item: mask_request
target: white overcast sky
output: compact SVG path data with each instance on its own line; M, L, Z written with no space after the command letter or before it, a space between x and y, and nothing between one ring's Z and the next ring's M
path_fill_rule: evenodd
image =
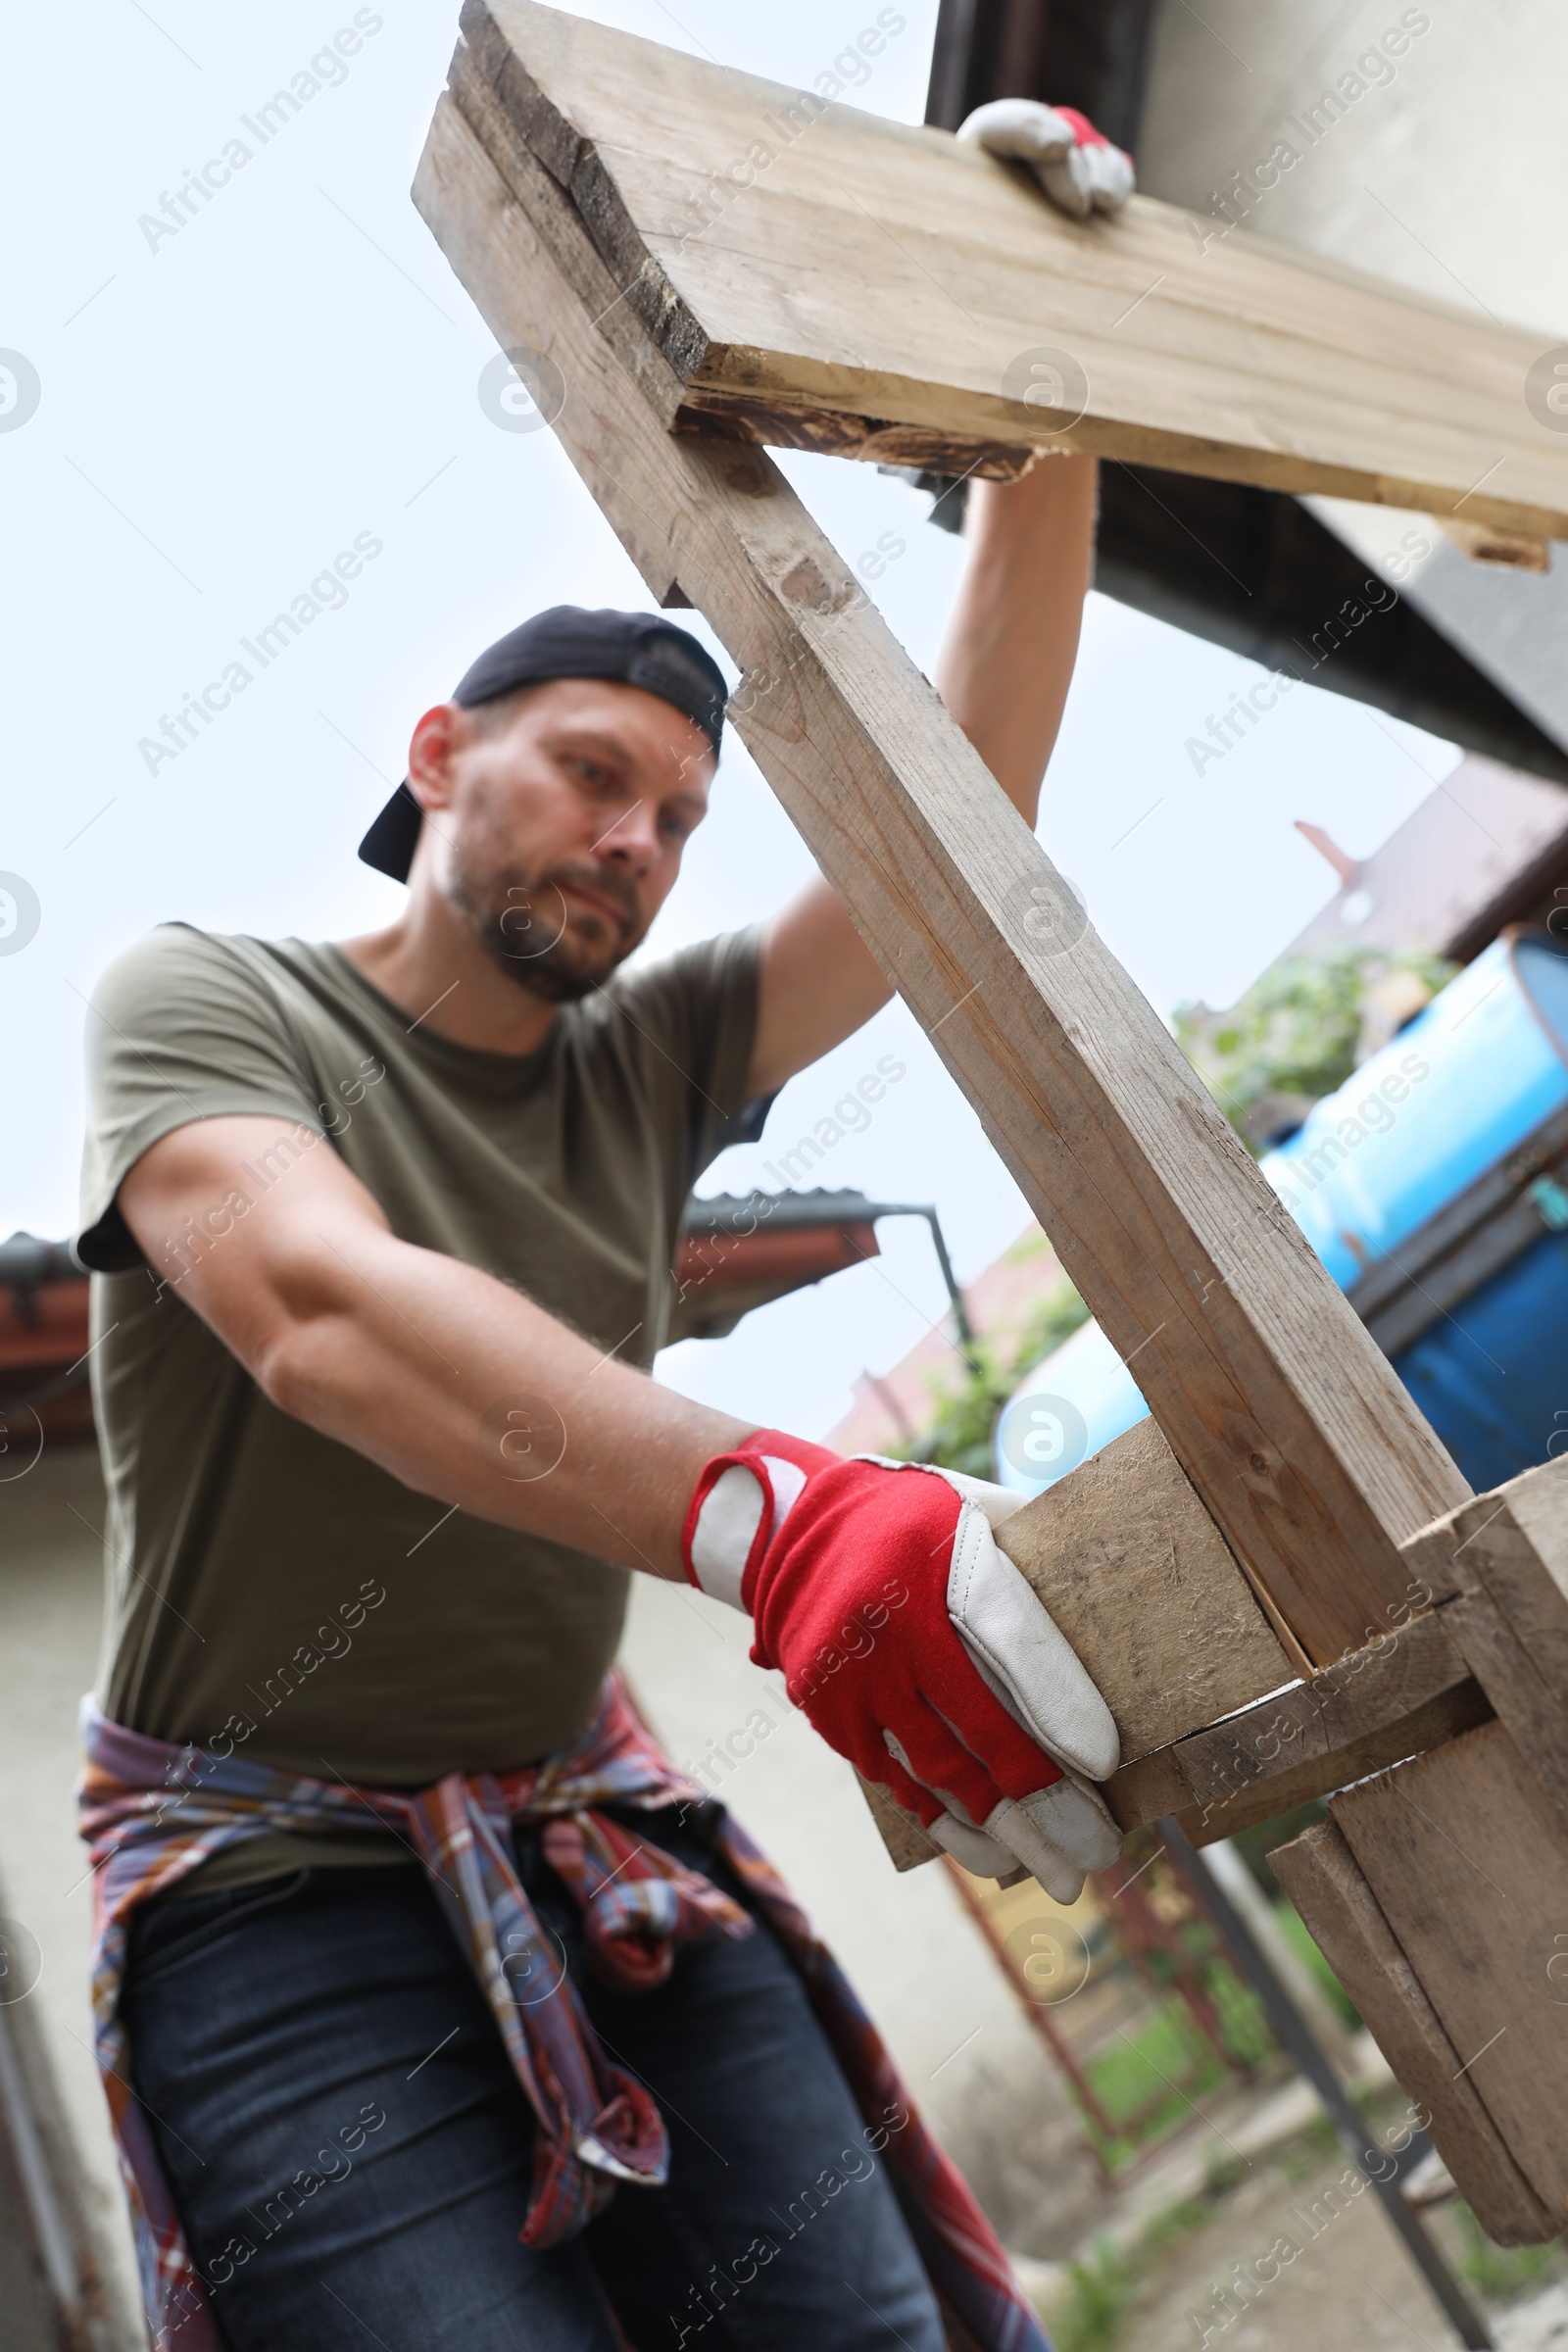
M89 0L71 19L64 83L60 19L20 9L5 29L0 176L9 236L0 341L37 370L37 412L0 436L6 691L0 869L24 876L42 906L36 937L0 962L6 1075L0 1227L59 1236L74 1227L83 996L110 956L161 919L262 935L341 936L391 917L402 893L356 862L355 842L400 766L411 722L492 638L547 603L646 606L646 590L549 434L498 430L478 403L490 338L410 203L408 187L456 33L455 0L388 0L346 73L262 149L239 123L356 19L348 0L276 0L265 10L178 0ZM1096 924L1163 1016L1184 996L1229 1003L1332 894L1334 878L1292 824L1315 818L1356 855L1373 850L1453 764L1452 749L1307 687L1198 782L1182 747L1256 672L1246 662L1097 597L1040 827L1045 847L1086 894ZM742 1189L886 1052L909 1065L866 1133L836 1148L820 1181L939 1205L961 1279L981 1271L1028 1216L969 1109L898 1004L780 1098L762 1146L716 1162L703 1189ZM897 1361L944 1300L924 1228L885 1227L883 1259L752 1317L732 1339L670 1351L665 1376L741 1413L820 1433L845 1409L856 1373ZM804 848L732 736L710 816L654 937L668 945L765 915L809 870ZM789 458L787 470L849 559L893 530L907 546L871 590L915 660L930 669L961 558L911 492L863 466ZM871 0L796 0L789 9L603 0L582 14L803 87L878 13ZM136 746L362 533L383 543L339 610L324 612L180 758L150 775ZM906 28L876 62L859 103L905 121L921 118L936 0L906 0ZM151 250L137 220L238 133L257 152L195 220Z

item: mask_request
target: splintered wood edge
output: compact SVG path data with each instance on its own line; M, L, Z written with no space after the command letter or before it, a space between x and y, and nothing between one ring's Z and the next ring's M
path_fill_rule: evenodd
M1543 573L1550 570L1550 541L1502 529L1484 523L1473 523L1451 516L1438 515L1439 530L1470 561L1486 565Z

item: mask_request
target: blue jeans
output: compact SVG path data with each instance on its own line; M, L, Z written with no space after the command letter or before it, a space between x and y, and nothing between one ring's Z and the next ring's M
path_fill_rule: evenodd
M195 2262L232 2352L943 2352L945 2331L889 2180L785 1950L761 1920L749 1937L683 1947L664 1985L639 1992L609 1985L586 1969L578 1910L524 1827L514 1837L519 1871L540 1919L564 1944L568 1969L607 2050L650 2084L670 2133L669 2180L662 2189L622 2185L583 2234L539 2252L517 2242L532 2175L535 2124L484 1997L420 1868L306 1868L288 1879L152 1903L133 1918L124 2001L136 2089L148 2111ZM699 1832L669 1811L621 1817L745 1901L744 1891Z

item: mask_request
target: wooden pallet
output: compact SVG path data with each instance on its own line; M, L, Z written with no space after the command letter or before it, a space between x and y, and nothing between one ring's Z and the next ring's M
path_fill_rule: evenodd
M1419 1907L1425 1870L1455 1899L1451 1805L1474 1811L1493 1884L1523 1925L1485 1979L1499 2007L1560 1874L1568 1934L1568 1844L1552 1771L1561 1596L1566 1464L1485 1500L1517 1538L1456 1534L1476 1507L1458 1471L1079 904L760 445L767 440L1006 474L1049 447L1096 448L1207 473L1465 512L1499 528L1568 533L1568 454L1531 420L1521 385L1542 345L1249 238L1202 253L1179 212L1139 203L1126 223L1065 223L1014 173L930 130L911 131L710 67L520 0L473 0L416 179L415 200L499 342L529 378L564 449L662 605L699 607L743 671L733 721L871 948L969 1099L1077 1286L1149 1397L1154 1417L1027 1509L1003 1535L1105 1690L1125 1746L1110 1801L1128 1826L1170 1811L1209 1838L1334 1788L1337 1844L1292 1848L1295 1897L1391 2053L1419 2051L1434 2135L1490 2231L1513 2243L1563 2226L1568 2150L1558 2126L1568 2013L1544 1998L1534 2076L1481 2056L1444 2089L1443 2053L1468 2040L1463 1940ZM1070 344L1087 395L1070 427L1003 381L1018 353ZM884 1805L885 1832L907 1865L925 1857ZM1440 1811L1426 1826L1404 1794L1414 1772Z

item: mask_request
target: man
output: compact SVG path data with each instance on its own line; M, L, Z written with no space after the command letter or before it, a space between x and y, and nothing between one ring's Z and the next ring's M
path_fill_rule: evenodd
M137 2211L149 2316L160 2352L679 2345L693 2339L759 2347L1042 2343L981 2216L912 2112L833 1965L745 1837L662 1759L611 1675L630 1571L689 1580L752 1615L755 1648L825 1737L973 1869L1039 1877L1066 1899L1118 1842L1091 1783L1115 1765L1115 1731L1088 1677L990 1536L1001 1502L938 1472L858 1462L710 1410L653 1383L679 1218L693 1180L749 1113L887 1001L888 984L830 889L818 880L768 924L626 972L705 814L721 737L723 678L696 641L663 618L557 609L504 637L413 730L407 780L361 849L410 889L391 927L330 948L163 928L112 966L94 1001L81 1255L96 1270L94 1384L110 1494L111 1612L84 1793L101 1911L99 2047ZM1093 464L1064 456L971 499L968 563L937 683L1001 786L1031 824L1072 669L1092 544Z
M525 2029L570 1979L611 2072L575 2106L539 2088L582 2052L524 2052L530 2078L416 1862L439 1833L387 1810L324 1816L297 1794L417 1791L571 1751L600 1707L631 1569L694 1580L752 1611L759 1653L843 1749L970 1861L1003 1872L1025 1860L1066 1890L1101 1849L1077 1784L1040 1752L1108 1770L1091 1691L1053 1656L1033 1684L1015 1655L1051 1636L1016 1615L1027 1589L992 1546L983 1515L933 1474L838 1463L821 1449L744 1425L654 1385L676 1226L691 1182L747 1105L763 1101L886 1000L888 985L834 896L815 882L759 935L743 933L618 975L678 874L682 845L703 820L723 682L692 638L657 617L559 612L504 638L413 732L406 788L368 837L367 855L408 872L409 905L390 928L332 949L222 939L169 925L124 956L102 982L93 1026L83 1253L103 1276L94 1354L117 1565L102 1715L174 1761L160 1775L117 1748L108 1767L158 1835L127 1920L122 2006L139 2116L151 2134L196 2279L235 2352L252 2346L612 2344L612 2308L632 2342L679 2341L701 2314L718 2341L884 2341L887 2326L923 2352L942 2341L933 2289L779 1936L747 1924L747 1887L709 1824L682 1818L674 1789L644 1774L621 1892L652 1869L693 1909L666 1984L605 1984L584 1960L594 1858L519 1801L511 1857L534 1917L507 1984ZM1042 462L1021 483L978 492L940 688L1031 822L1070 674L1091 538L1088 460ZM983 1601L998 1565L1017 1589L951 1631L953 1559ZM735 2301L711 2313L702 2283L763 2243ZM845 2185L809 2225L771 2223L825 2176ZM471 1858L461 1838L436 1856L449 1891ZM539 2218L545 2165L570 2229ZM234 1834L237 1772L263 1811Z

